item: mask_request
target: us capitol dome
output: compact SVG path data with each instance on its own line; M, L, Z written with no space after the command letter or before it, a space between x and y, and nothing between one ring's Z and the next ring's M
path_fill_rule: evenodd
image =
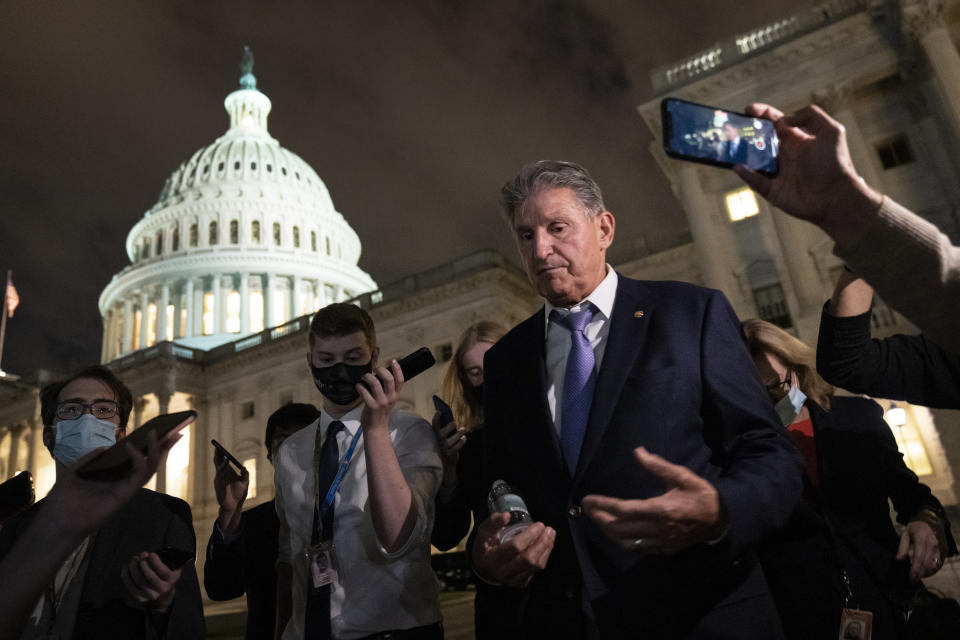
M229 130L210 145L199 149L168 178L156 203L129 232L125 245L131 264L115 275L98 300L104 326L102 361L107 362L159 342L170 341L203 351L286 322L333 302L343 301L378 287L371 277L357 266L361 251L360 239L333 204L325 184L305 161L279 144L266 130L271 101L256 88L252 56L247 48L241 68L240 88L228 95L223 103L229 116Z

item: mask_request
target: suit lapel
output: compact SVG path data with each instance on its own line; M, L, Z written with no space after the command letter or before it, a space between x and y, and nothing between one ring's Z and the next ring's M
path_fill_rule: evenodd
M653 307L649 289L640 282L626 279L620 275L610 322L610 329L591 405L590 417L579 457L577 470L573 481L575 486L580 481L598 450L617 404L626 379L637 361L649 326L648 317Z
M548 442L550 447L546 462L551 469L563 478L569 478L560 445L546 398L547 386L547 378L545 356L545 312L542 307L536 314L526 321L517 340L518 348L524 351L513 360L517 363L515 390L517 394L517 405L521 407L521 430L526 439L523 451L542 451L544 442Z

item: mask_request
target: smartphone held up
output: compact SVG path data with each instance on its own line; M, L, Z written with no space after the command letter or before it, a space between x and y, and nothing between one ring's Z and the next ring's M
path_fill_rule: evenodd
M667 154L675 158L727 168L742 164L753 170L769 175L777 175L779 142L772 120L747 115L674 98L666 98L661 103L664 149Z

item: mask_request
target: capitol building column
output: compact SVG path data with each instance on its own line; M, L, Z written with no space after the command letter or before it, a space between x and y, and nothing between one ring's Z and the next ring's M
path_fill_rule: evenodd
M163 283L161 287L160 304L158 309L156 340L157 343L162 342L167 340L167 331L168 333L167 321L168 315L167 310L169 303L170 291L168 283Z
M716 207L711 205L702 189L697 168L689 163L683 163L678 167L680 198L683 204L705 285L723 291L739 315L753 315L753 303L745 299L735 273L740 260L736 252L737 244L731 230L725 220L716 220L717 212Z
M265 328L275 326L273 309L274 305L274 301L273 278L271 273L267 272L263 277L264 312L265 320L264 324Z
M132 335L133 325L133 305L129 298L123 300L123 307L124 309L123 318L122 344L121 349L121 353L129 353L132 349L132 343L133 339Z
M211 292L213 296L213 320L209 333L222 333L222 327L221 329L223 313L222 312L223 307L221 297L221 282L222 276L219 272L212 275L212 283ZM207 327L203 327L203 333L208 334Z
M247 271L240 272L240 333L247 333L250 329L250 292L249 285L250 275Z
M301 303L302 299L301 296L302 279L295 275L291 277L292 289L292 300L293 312L290 318L295 318L300 316L302 307Z
M194 316L195 312L194 303L194 282L192 277L187 277L185 284L184 302L186 311L186 320L184 324L184 337L189 338L193 336Z
M146 348L147 336L148 314L148 293L146 288L141 288L140 295L140 325L138 350Z
M907 37L921 46L932 71L944 103L948 118L953 123L955 135L960 136L960 54L953 42L948 28L943 19L943 0L901 0L902 25Z

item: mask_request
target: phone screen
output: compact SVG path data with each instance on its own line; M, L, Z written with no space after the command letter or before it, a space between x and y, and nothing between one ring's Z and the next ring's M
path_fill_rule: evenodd
M666 152L673 157L725 167L743 164L756 171L774 175L778 170L777 158L779 142L772 121L725 110L720 108L685 101L668 97L661 102L664 146Z

